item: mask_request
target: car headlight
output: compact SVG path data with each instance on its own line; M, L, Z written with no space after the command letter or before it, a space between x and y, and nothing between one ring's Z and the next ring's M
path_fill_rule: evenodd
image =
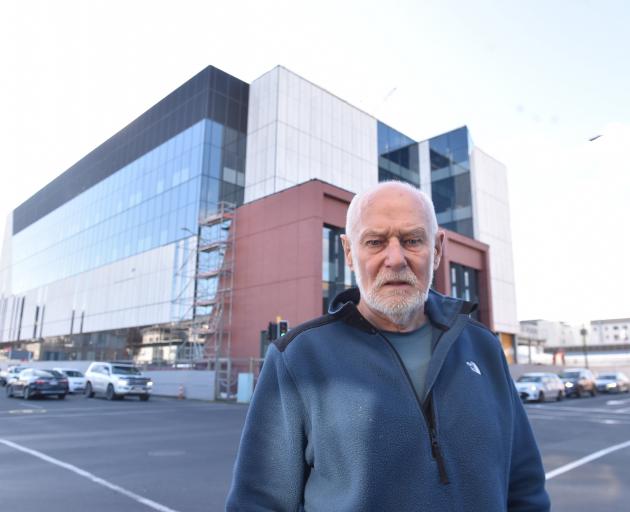
M617 383L611 382L613 383L609 383L605 386L608 388L613 388L617 387Z
M129 386L129 381L127 379L119 378L118 380L118 384L127 386L128 384Z
M573 383L569 382L567 382L566 381L565 386L569 388L573 387Z
M146 385L148 386L146 387L151 387L153 386L153 382L152 381L148 381Z
M530 387L530 391L536 391L536 389L537 389L535 385L531 385Z

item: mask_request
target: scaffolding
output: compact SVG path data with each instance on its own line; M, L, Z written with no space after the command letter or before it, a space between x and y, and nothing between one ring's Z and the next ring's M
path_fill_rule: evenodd
M215 373L215 394L217 399L232 399L234 384L231 368L231 331L235 252L236 208L234 204L223 201L218 204L216 211L200 221L198 238L193 311L190 329L189 346L203 347L203 359Z

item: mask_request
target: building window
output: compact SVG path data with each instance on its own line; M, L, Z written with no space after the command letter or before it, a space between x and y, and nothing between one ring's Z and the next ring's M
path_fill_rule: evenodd
M479 303L478 282L478 271L472 268L456 263L451 263L450 267L451 283L451 296L471 302ZM472 316L478 319L478 310L476 310Z
M323 314L327 312L330 303L339 292L357 285L354 275L346 264L341 240L340 236L346 231L342 228L338 228L330 226L324 226L322 234L322 278L323 300Z

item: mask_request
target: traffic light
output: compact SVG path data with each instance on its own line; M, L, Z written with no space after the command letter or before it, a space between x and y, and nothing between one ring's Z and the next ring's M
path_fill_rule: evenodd
M278 338L278 324L274 322L270 322L268 323L267 336L268 340L272 341Z
M288 320L280 320L278 324L279 337L283 336L287 334L289 330L289 325Z

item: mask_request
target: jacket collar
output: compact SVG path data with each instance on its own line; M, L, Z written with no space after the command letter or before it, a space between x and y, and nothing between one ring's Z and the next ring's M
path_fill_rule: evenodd
M425 313L433 325L443 330L448 330L454 323L460 313L468 314L476 309L476 304L445 296L431 289L425 305ZM351 288L338 294L331 303L328 310L329 314L342 319L351 325L372 334L376 333L377 329L364 318L357 308L360 298L359 288Z

